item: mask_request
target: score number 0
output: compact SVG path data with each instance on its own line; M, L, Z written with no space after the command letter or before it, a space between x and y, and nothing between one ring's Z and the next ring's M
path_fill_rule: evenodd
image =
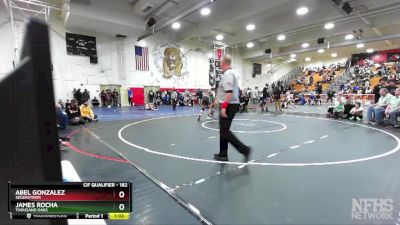
M118 197L122 199L123 198L125 197L125 192L124 191L120 191L118 194ZM122 203L120 204L119 205L119 210L123 211L125 209L125 205Z

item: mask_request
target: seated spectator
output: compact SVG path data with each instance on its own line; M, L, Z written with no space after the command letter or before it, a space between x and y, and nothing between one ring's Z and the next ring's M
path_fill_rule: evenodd
M165 92L163 99L163 104L166 105L170 105L170 95L169 95L166 93Z
M396 79L396 75L394 73L390 73L388 77L389 80L395 80Z
M314 92L310 92L309 99L308 100L308 104L311 105L315 105L315 97Z
M353 87L353 93L357 94L359 89L361 88L357 85L359 84L355 84Z
M306 102L305 94L304 93L300 93L298 97L299 101L298 104L303 105L304 105L308 102Z
M389 79L387 88L390 94L393 95L395 94L395 91L397 87L396 86L396 80L390 80Z
M283 107L287 109L289 106L290 105L294 107L295 109L296 107L294 103L296 101L294 100L294 96L291 92L290 94L290 91L287 91L286 94L285 99L283 103Z
M385 110L387 106L390 102L393 97L394 96L389 93L387 88L381 88L379 92L380 96L378 102L370 106L368 110L368 123L373 124L375 123L382 124L384 119L385 111Z
M318 94L322 94L323 90L323 88L321 82L317 82L316 89L316 93Z
M71 103L70 103L69 99L67 99L65 105L65 109L67 109Z
M315 99L316 105L322 105L321 97L319 93L315 96Z
M92 103L93 107L97 108L100 104L99 100L95 97L92 99Z
M91 108L88 104L88 102L86 99L80 107L81 118L84 120L89 122L93 121L97 121L97 115L94 115L94 114Z
M62 107L60 105L56 104L56 111L57 127L61 130L65 130L68 124L68 116L63 110L62 112Z
M344 107L346 99L343 97L343 93L341 92L340 91L334 100L333 103L334 103L333 107L329 107L328 112L330 117L338 118L342 118L343 117Z
M335 95L335 91L331 90L327 92L327 99L326 103L330 102L328 101L330 100L333 104L333 99Z
M162 94L159 90L156 94L156 105L158 105L158 106L162 104L162 98L163 100L162 95Z
M240 98L240 111L241 113L246 112L248 111L247 107L250 100L248 96L243 92Z
M371 94L372 93L372 89L369 87L371 86L367 86L366 91L365 89L365 94Z
M62 109L64 109L64 105L65 106L62 100L60 98L57 103L61 106Z
M361 106L361 102L357 101L355 104L355 105L350 111L350 116L352 116L348 119L352 120L356 120L358 121L362 120L363 116L363 107Z
M353 102L350 96L348 96L344 99L346 99L344 106L343 117L344 119L348 119L351 115L350 114L351 109L355 106L353 103Z
M395 92L395 96L392 98L385 111L385 114L389 117L390 125L396 128L399 128L399 124L397 121L397 119L400 115L400 88L397 88Z
M178 105L181 106L185 106L185 104L184 97L182 93L179 93L178 96Z
M85 122L81 117L80 109L78 106L78 102L76 99L72 99L70 104L66 110L67 116L68 114L69 124L71 125L75 125L84 124Z

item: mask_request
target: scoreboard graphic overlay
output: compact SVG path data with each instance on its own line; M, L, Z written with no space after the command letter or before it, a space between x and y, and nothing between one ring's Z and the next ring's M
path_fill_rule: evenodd
M132 184L129 182L81 182L61 183L41 184L37 185L27 184L14 184L10 182L8 186L9 196L9 209L10 219L103 219L124 220L129 219L129 216L132 211Z

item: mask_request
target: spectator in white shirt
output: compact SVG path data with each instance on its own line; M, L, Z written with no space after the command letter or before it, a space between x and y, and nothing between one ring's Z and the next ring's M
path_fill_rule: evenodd
M386 108L390 102L393 96L393 95L390 94L387 88L381 88L379 92L380 96L378 102L370 106L368 110L368 123L373 124L374 124L373 121L375 121L375 123L382 124L384 119L385 111Z
M395 96L393 96L385 111L385 113L388 117L389 115L390 123L393 127L398 128L399 126L398 122L397 121L397 117L399 117L400 115L400 88L397 88L395 91Z
M363 114L363 110L364 110L362 106L361 107L361 103L357 101L355 104L355 105L350 111L350 115L352 116L348 119L352 120L356 120L358 121L362 120Z

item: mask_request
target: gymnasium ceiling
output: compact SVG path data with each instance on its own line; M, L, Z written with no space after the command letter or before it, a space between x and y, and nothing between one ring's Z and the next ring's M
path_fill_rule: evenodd
M237 47L246 58L254 60L262 60L268 57L262 52L267 48L271 48L273 54L283 57L295 52L300 54L304 51L313 51L317 48L327 48L327 43L338 48L347 43L356 43L364 41L375 42L377 38L400 34L400 0L343 0L339 6L330 0L217 0L212 2L207 0L69 0L70 14L66 22L67 28L86 29L91 29L97 32L113 35L118 33L130 36L141 36L147 33L152 35L152 31L146 30L145 26L146 22L152 16L158 21L155 27L156 34L161 33L176 41L198 44L202 42L212 42L218 33L224 36L223 42L231 46ZM344 35L352 33L363 29L362 38L357 40L344 41ZM303 5L310 10L306 15L300 16L296 14L296 10ZM346 1L354 8L350 14L346 14L341 8ZM209 16L201 16L200 9L204 7L210 8L211 12ZM393 41L383 41L384 45L377 48L395 47ZM324 29L324 23L333 22L336 26L331 30ZM179 22L182 26L177 31L171 28L172 22ZM317 39L321 37L325 37L326 41L325 45L317 45ZM252 23L257 27L252 31L246 31L246 25ZM280 34L286 34L286 39L280 42L275 38ZM303 50L300 45L304 42L309 42L310 47ZM245 47L248 42L254 42L254 48ZM151 7L150 11L142 12L147 5Z
M348 55L354 52L364 51L368 48L379 50L398 47L400 37L396 38L400 33L400 0L343 0L339 6L331 0L213 0L150 0L44 0L46 2L63 7L65 13L53 13L52 16L64 19L66 29L100 33L113 36L121 34L133 37L138 37L148 34L153 37L152 30L146 30L146 22L151 16L157 20L154 37L160 33L172 40L202 46L215 40L216 35L221 33L224 37L223 42L231 46L238 48L245 58L255 61L265 60L269 57L263 52L267 47L272 49L273 57L283 60L288 59L290 54L295 53L299 56L324 57L315 52L320 48L327 48L328 41L331 48L327 50L325 56L330 56L330 52L337 51L338 55ZM345 40L344 36L360 29L364 30L361 39ZM350 14L346 14L341 8L346 1L354 8ZM296 15L296 10L302 6L308 7L309 12L302 16ZM209 16L201 16L200 9L204 7L208 7L211 11ZM323 27L326 22L332 22L336 26L332 29L328 30ZM172 22L179 22L182 26L177 31L171 28ZM324 45L317 45L317 39L321 37L325 37L326 41ZM365 49L358 49L353 46L362 42L366 44ZM246 25L252 23L256 28L252 31L246 31ZM286 38L283 42L277 40L278 34L285 34ZM300 46L304 42L308 42L311 46L305 49ZM255 43L253 48L245 47L248 42Z

